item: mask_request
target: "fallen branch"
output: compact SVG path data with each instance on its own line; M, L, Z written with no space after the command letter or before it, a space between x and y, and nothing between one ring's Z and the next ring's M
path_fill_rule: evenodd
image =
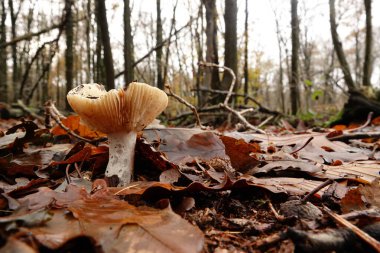
M341 135L338 136L328 137L329 140L334 141L347 141L353 139L357 139L374 138L380 138L380 132L367 132L365 133L345 133Z
M236 76L232 69L225 66L219 65L212 63L204 62L200 62L199 65L200 66L214 67L224 69L222 70L227 71L231 74L232 78L231 84L228 92L224 101L224 102L219 104L219 107L228 111L235 115L245 126L246 127L257 132L264 134L266 134L266 132L265 131L258 128L249 123L245 117L244 118L243 113L247 112L247 110L240 111L240 112L235 110L228 105L228 100L229 102L231 95L232 97L233 90L235 86L236 80Z
M57 114L55 114L54 110L52 110L48 102L45 108L47 110L50 112L50 117L63 129L70 135L78 139L96 146L101 142L103 142L107 140L106 136L98 139L96 139L93 140L85 138L79 135L74 132L69 128L64 125ZM50 101L50 105L52 102L53 101Z
M276 116L283 115L282 113L275 111L269 109L265 107L253 97L248 95L246 96L243 94L233 92L232 91L231 96L238 97L242 97L246 98L250 101L251 101L258 106L258 111L262 113L270 114ZM192 89L192 91L199 91L211 93L216 94L223 94L227 95L228 93L228 91L218 90L213 90L202 88L198 88L200 89Z
M184 99L173 93L169 85L164 86L167 88L169 92L168 95L174 97L178 101L183 104L190 108L195 116L196 122L199 127L203 130L207 129L207 127L203 126L200 119L199 115L196 108L191 104Z
M380 242L379 242L367 233L362 230L337 214L331 211L328 207L324 206L323 205L323 210L332 218L338 223L343 226L349 229L353 232L360 238L372 246L372 247L376 252L380 252Z
M44 117L40 116L33 112L24 104L22 100L17 100L17 104L20 109L27 114L41 122L41 123L44 122Z

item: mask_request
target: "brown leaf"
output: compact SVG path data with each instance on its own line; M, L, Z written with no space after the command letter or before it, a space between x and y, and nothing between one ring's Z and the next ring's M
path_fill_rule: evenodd
M225 150L227 154L230 158L233 168L240 172L245 172L253 168L259 164L259 161L255 157L255 153L261 153L260 147L257 143L253 144L247 143L242 139L237 140L233 138L226 136L220 136L220 138L223 142L225 146Z
M45 188L25 198L23 204L32 209L41 208L41 201L37 203L38 199L46 199L45 204L54 199L54 205L63 209L52 210L54 214L51 220L47 222L45 226L41 226L25 229L43 245L51 249L56 249L72 238L82 235L94 238L97 244L101 246L104 252L137 252L142 250L150 252L199 252L203 249L204 238L199 229L191 225L176 214L169 208L160 210L142 206L136 207L117 199L105 189L97 192L91 196L74 186L69 186L68 191L63 193L58 193ZM67 214L68 209L73 215Z
M349 191L341 201L342 211L345 212L349 212L355 210L363 210L372 207L380 208L380 179L375 179L371 184L367 185L360 185L356 188Z

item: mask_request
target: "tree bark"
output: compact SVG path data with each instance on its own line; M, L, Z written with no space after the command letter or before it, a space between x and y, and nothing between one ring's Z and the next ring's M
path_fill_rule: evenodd
M371 58L372 50L372 0L364 0L366 19L366 28L365 47L365 51L363 69L363 86L371 86L372 63L372 56Z
M225 66L229 68L235 73L236 77L238 76L237 61L237 0L225 0L225 54ZM221 86L222 90L227 90L231 87L232 76L226 71L223 76L223 81ZM235 89L236 91L237 86L236 84Z
M158 88L163 90L164 88L162 72L162 47L158 47L156 51L156 62L157 74L157 78L156 82ZM156 45L158 45L162 44L163 37L162 34L162 29L161 10L161 2L160 0L156 0L156 12L157 16L156 27Z
M125 70L124 74L125 84L126 85L134 81L134 70L133 66L134 60L134 46L132 34L131 23L131 16L130 1L128 0L124 0L124 54Z
M13 101L16 102L18 97L18 93L17 92L19 88L19 80L20 74L18 68L17 46L17 44L12 44L11 49L12 47L12 65L13 63L12 74L13 91L14 96L13 97ZM17 36L16 32L16 28L17 12L16 14L14 8L13 4L13 0L9 0L8 3L10 12L11 22L11 30L12 40L14 40ZM23 2L20 2L20 8L22 3Z
M105 0L96 0L95 3L97 18L97 23L98 27L100 30L101 39L103 47L104 56L103 58L105 70L106 83L105 84L105 85L109 91L109 89L113 89L115 88L114 77L114 70L112 52L109 34L107 17L106 12Z
M298 0L291 0L291 37L292 47L291 64L290 87L291 110L292 115L297 114L299 106L299 89L298 85L299 79L298 63L299 55L299 27L298 14L297 10L298 6Z
M214 63L219 64L218 55L218 51L217 28L217 13L215 0L202 0L205 7L206 13L205 12L206 20L206 62ZM204 88L220 89L220 81L218 71L216 68L206 68L204 72ZM203 105L207 101L207 96L202 94L201 100Z
M350 93L355 92L356 90L355 84L352 77L349 66L344 53L342 44L339 38L337 31L336 15L335 8L335 0L329 0L330 18L330 24L332 39L334 47L334 49L341 67L344 77L344 79Z
M0 102L4 102L7 103L8 101L8 91L7 72L7 66L6 62L7 56L6 49L4 48L0 48ZM1 20L0 27L0 44L2 44L6 42L6 17L5 0L0 0L0 11L1 15L0 16Z
M248 62L248 42L249 38L248 33L248 0L245 0L245 13L244 32L245 43L244 48L244 95L247 96L248 96L249 81ZM244 101L246 105L247 104L248 100L246 97Z
M73 0L66 0L65 2L66 20L66 25L65 29L66 35L66 40L65 61L65 67L66 89L66 95L73 87L73 17L72 10ZM67 100L66 101L66 110L72 110Z

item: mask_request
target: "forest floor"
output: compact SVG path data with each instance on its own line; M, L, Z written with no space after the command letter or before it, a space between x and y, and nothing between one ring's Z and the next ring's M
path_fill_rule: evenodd
M124 187L110 187L110 181L103 178L108 159L108 145L103 134L92 131L80 124L77 115L61 119L61 123L66 126L66 130L57 125L49 129L35 120L0 119L0 252L249 252L380 252L380 210L380 152L379 148L380 118L371 119L361 125L339 126L328 128L293 129L289 124L267 127L265 133L206 130L195 128L148 128L138 135L136 148L134 182Z

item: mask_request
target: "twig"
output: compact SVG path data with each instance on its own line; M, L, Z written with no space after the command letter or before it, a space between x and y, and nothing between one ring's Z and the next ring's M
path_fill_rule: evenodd
M322 189L327 186L333 183L334 181L333 179L329 179L327 180L315 188L304 197L301 201L302 204L306 204L306 202L307 202L309 198Z
M374 138L380 138L380 132L369 132L363 133L359 132L361 133L348 133L337 136L329 137L328 139L332 141L347 141L353 139L357 139Z
M353 232L360 238L372 246L373 249L380 253L380 242L375 239L367 233L362 230L339 215L331 211L328 207L324 206L323 205L323 210L332 218L337 222L343 226L349 229Z
M367 117L367 121L362 125L358 127L352 129L348 129L347 132L352 132L360 130L364 128L370 124L372 119L373 113L374 112L370 112Z
M69 171L69 169L71 165L72 164L67 164L65 171L65 175L67 183L68 184L72 183L71 182Z
M63 129L70 135L78 139L94 145L96 146L101 142L103 142L107 140L108 139L104 137L97 139L91 140L83 137L77 134L63 124L57 115L55 115L50 109L50 114L53 120Z
M268 122L274 118L274 116L272 115L268 117L258 125L258 128L260 128L267 124Z
M47 102L46 100L45 107L49 107L47 108L58 117L60 118L58 119L62 119L60 120L67 118L62 114L61 114L57 108L56 109L55 102L51 100L48 100Z
M237 117L238 117L241 122L248 128L257 132L264 134L266 134L266 132L265 131L258 128L254 126L247 121L245 117L244 117L237 111L233 109L227 105L220 103L219 105L220 107L225 109L229 111L235 115Z
M173 93L169 85L164 86L168 89L169 93L168 95L174 97L178 101L183 104L190 108L195 116L196 122L199 127L203 130L207 129L207 127L203 126L200 119L199 115L196 108L191 104L184 99Z
M44 122L44 118L31 111L23 102L22 100L17 100L17 104L23 112L25 112L34 118L41 122Z
M251 96L232 92L231 96L239 97L243 97L246 98L251 101L258 106L258 111L262 113L270 114L275 116L279 115L283 115L280 112L271 110L265 107L259 102L254 98ZM192 89L192 91L199 91L217 94L222 94L227 95L228 93L228 91L220 90L213 90L202 88L198 88L200 89Z
M228 101L229 101L234 89L236 81L236 76L231 68L230 68L212 63L206 62L200 62L199 65L202 66L212 67L221 68L225 71L227 71L231 74L232 78L231 84L228 92L224 101L224 102L219 104L219 107L227 110L232 113L248 128L257 132L264 134L266 134L266 132L254 126L248 122L246 118L242 115L242 112L239 112L233 109L228 105ZM243 111L243 113L245 112L247 111Z
M214 67L223 69L224 71L228 71L232 78L231 84L228 92L223 103L225 105L227 105L233 92L236 82L236 76L234 72L231 68L221 65L219 65L214 63L204 62L200 62L199 65L200 66Z
M285 219L285 217L284 216L279 214L275 209L273 205L269 199L268 202L267 201L269 207L271 211L274 215L276 219L276 220L280 221L284 221Z
M310 137L301 147L294 151L290 153L292 155L296 153L306 147L314 138L315 137Z

